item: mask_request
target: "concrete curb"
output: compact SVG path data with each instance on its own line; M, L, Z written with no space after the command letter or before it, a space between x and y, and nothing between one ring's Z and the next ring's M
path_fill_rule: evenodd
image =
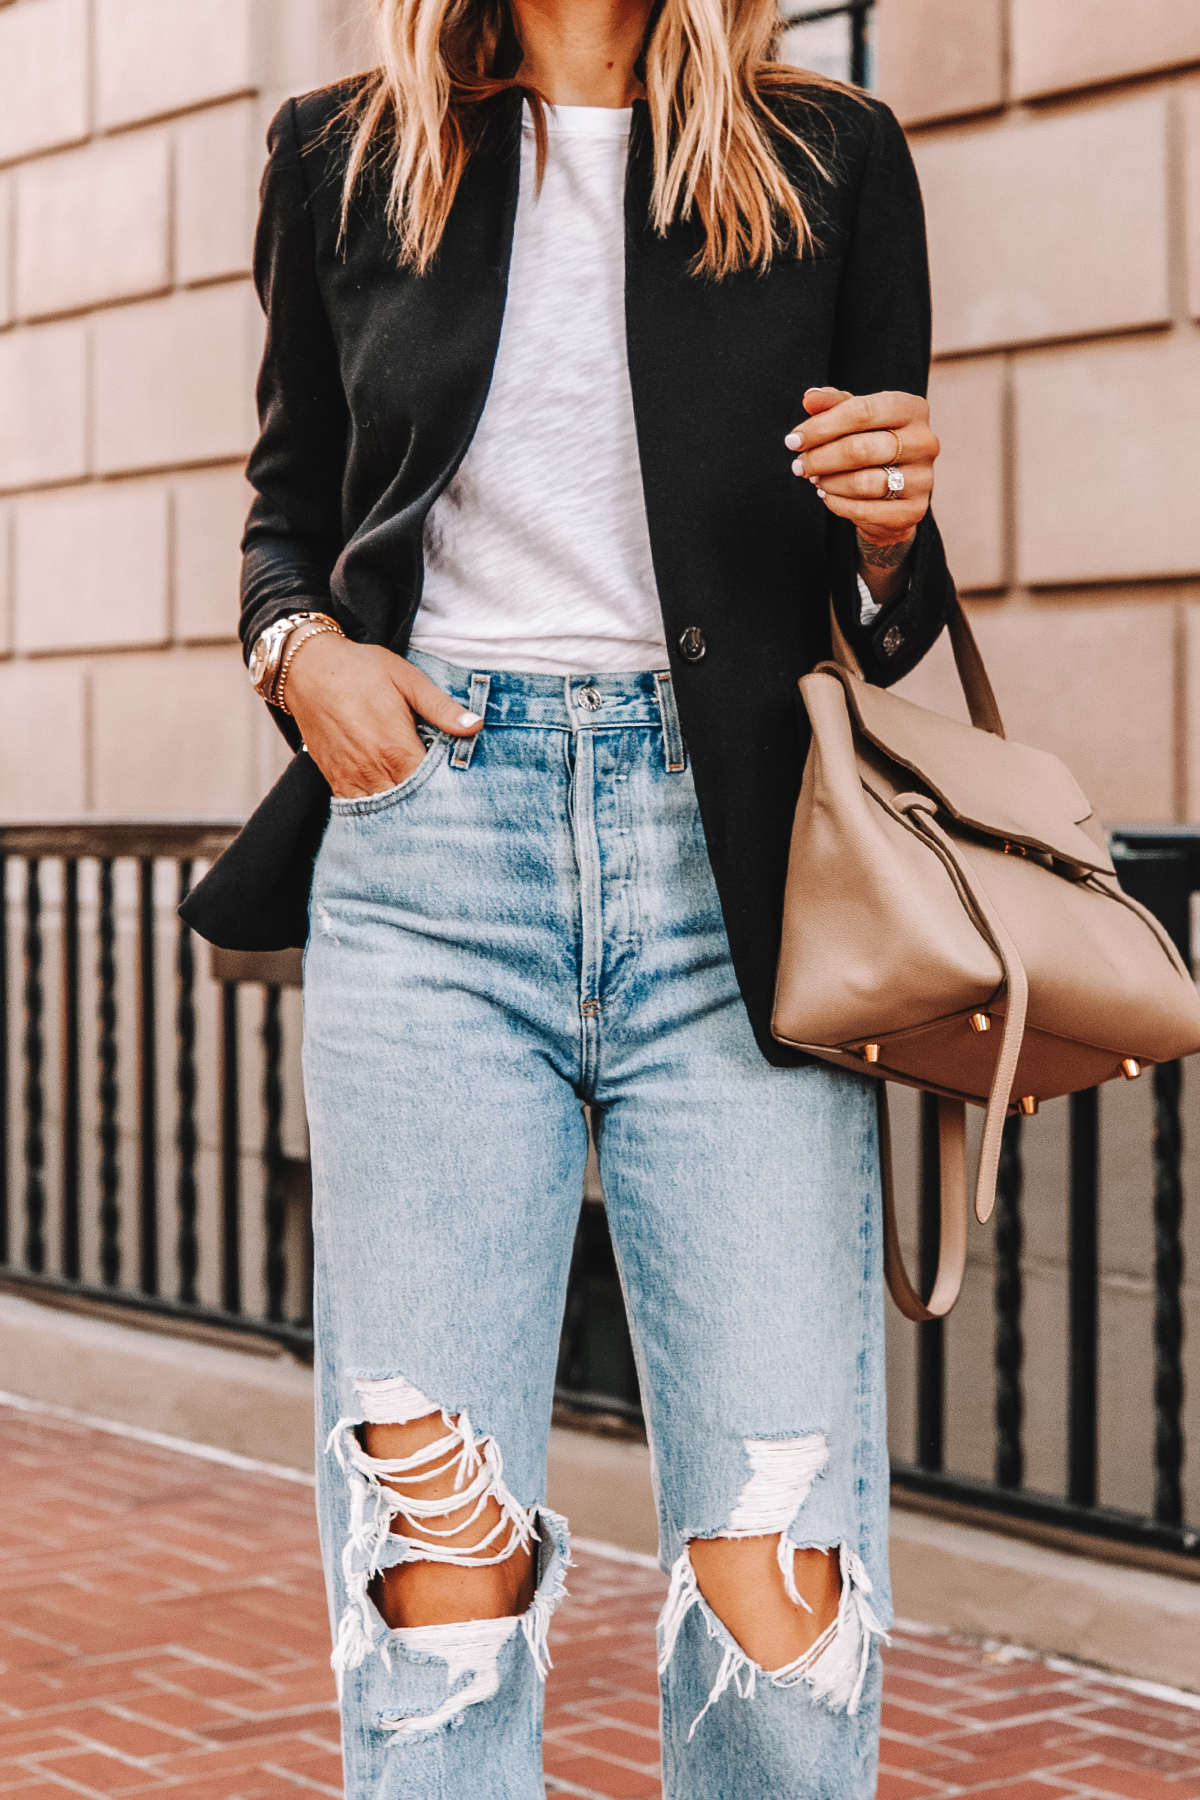
M11 1294L0 1294L0 1389L310 1472L315 1465L311 1370L265 1339L251 1339L253 1349L235 1350L153 1330L138 1329L79 1312L42 1305Z

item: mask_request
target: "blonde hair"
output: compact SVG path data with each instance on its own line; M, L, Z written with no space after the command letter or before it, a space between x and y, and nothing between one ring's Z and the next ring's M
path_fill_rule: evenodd
M772 98L807 97L824 90L856 93L827 78L781 64L774 59L780 23L776 0L663 0L645 48L645 83L654 143L654 176L650 212L654 230L663 235L674 221L698 215L705 235L694 270L717 277L748 267L766 268L784 244L800 254L814 242L810 217L772 147L772 134L791 141L821 178L828 174L818 154L770 107ZM386 210L399 242L401 262L423 272L435 257L460 181L483 128L480 102L514 87L527 95L534 116L539 183L547 148L543 96L524 83L492 74L506 19L506 0L373 0L381 65L366 77L351 106L352 135L343 191L342 225L345 230L355 189L371 165L391 166Z

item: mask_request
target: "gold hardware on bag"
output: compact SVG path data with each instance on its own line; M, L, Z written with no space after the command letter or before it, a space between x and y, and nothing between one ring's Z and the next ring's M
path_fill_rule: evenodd
M1130 1057L1123 1060L1121 1065L1123 1073L1128 1080L1136 1080L1142 1072L1140 1060Z
M970 1016L970 1024L975 1033L982 1034L991 1030L990 1016L985 1013L977 1012Z
M1012 855L1024 857L1028 855L1028 847L1007 841L1005 841L1003 847L1003 851L1005 855Z
M872 1042L864 1045L862 1051L863 1059L870 1064L875 1064L880 1060L881 1046L877 1043Z
M1023 1116L1033 1116L1037 1114L1039 1109L1039 1103L1037 1097L1030 1095L1019 1098L1018 1109Z

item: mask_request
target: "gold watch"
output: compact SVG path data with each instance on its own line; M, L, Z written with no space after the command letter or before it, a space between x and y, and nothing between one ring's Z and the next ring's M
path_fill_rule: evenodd
M250 680L257 693L270 704L277 705L281 703L283 681L286 676L285 656L291 635L298 627L307 625L315 628L304 635L316 635L318 631L331 631L344 636L338 623L328 615L317 612L304 611L288 615L274 622L263 631L253 645L248 664Z

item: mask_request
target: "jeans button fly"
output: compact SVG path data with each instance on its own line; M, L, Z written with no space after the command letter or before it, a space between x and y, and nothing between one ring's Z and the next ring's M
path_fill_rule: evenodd
M684 631L679 640L679 648L684 659L691 663L699 662L706 654L707 645L704 636L698 627L692 625Z
M593 712L601 708L603 704L603 697L595 686L588 685L579 690L577 697L577 703L586 710Z

